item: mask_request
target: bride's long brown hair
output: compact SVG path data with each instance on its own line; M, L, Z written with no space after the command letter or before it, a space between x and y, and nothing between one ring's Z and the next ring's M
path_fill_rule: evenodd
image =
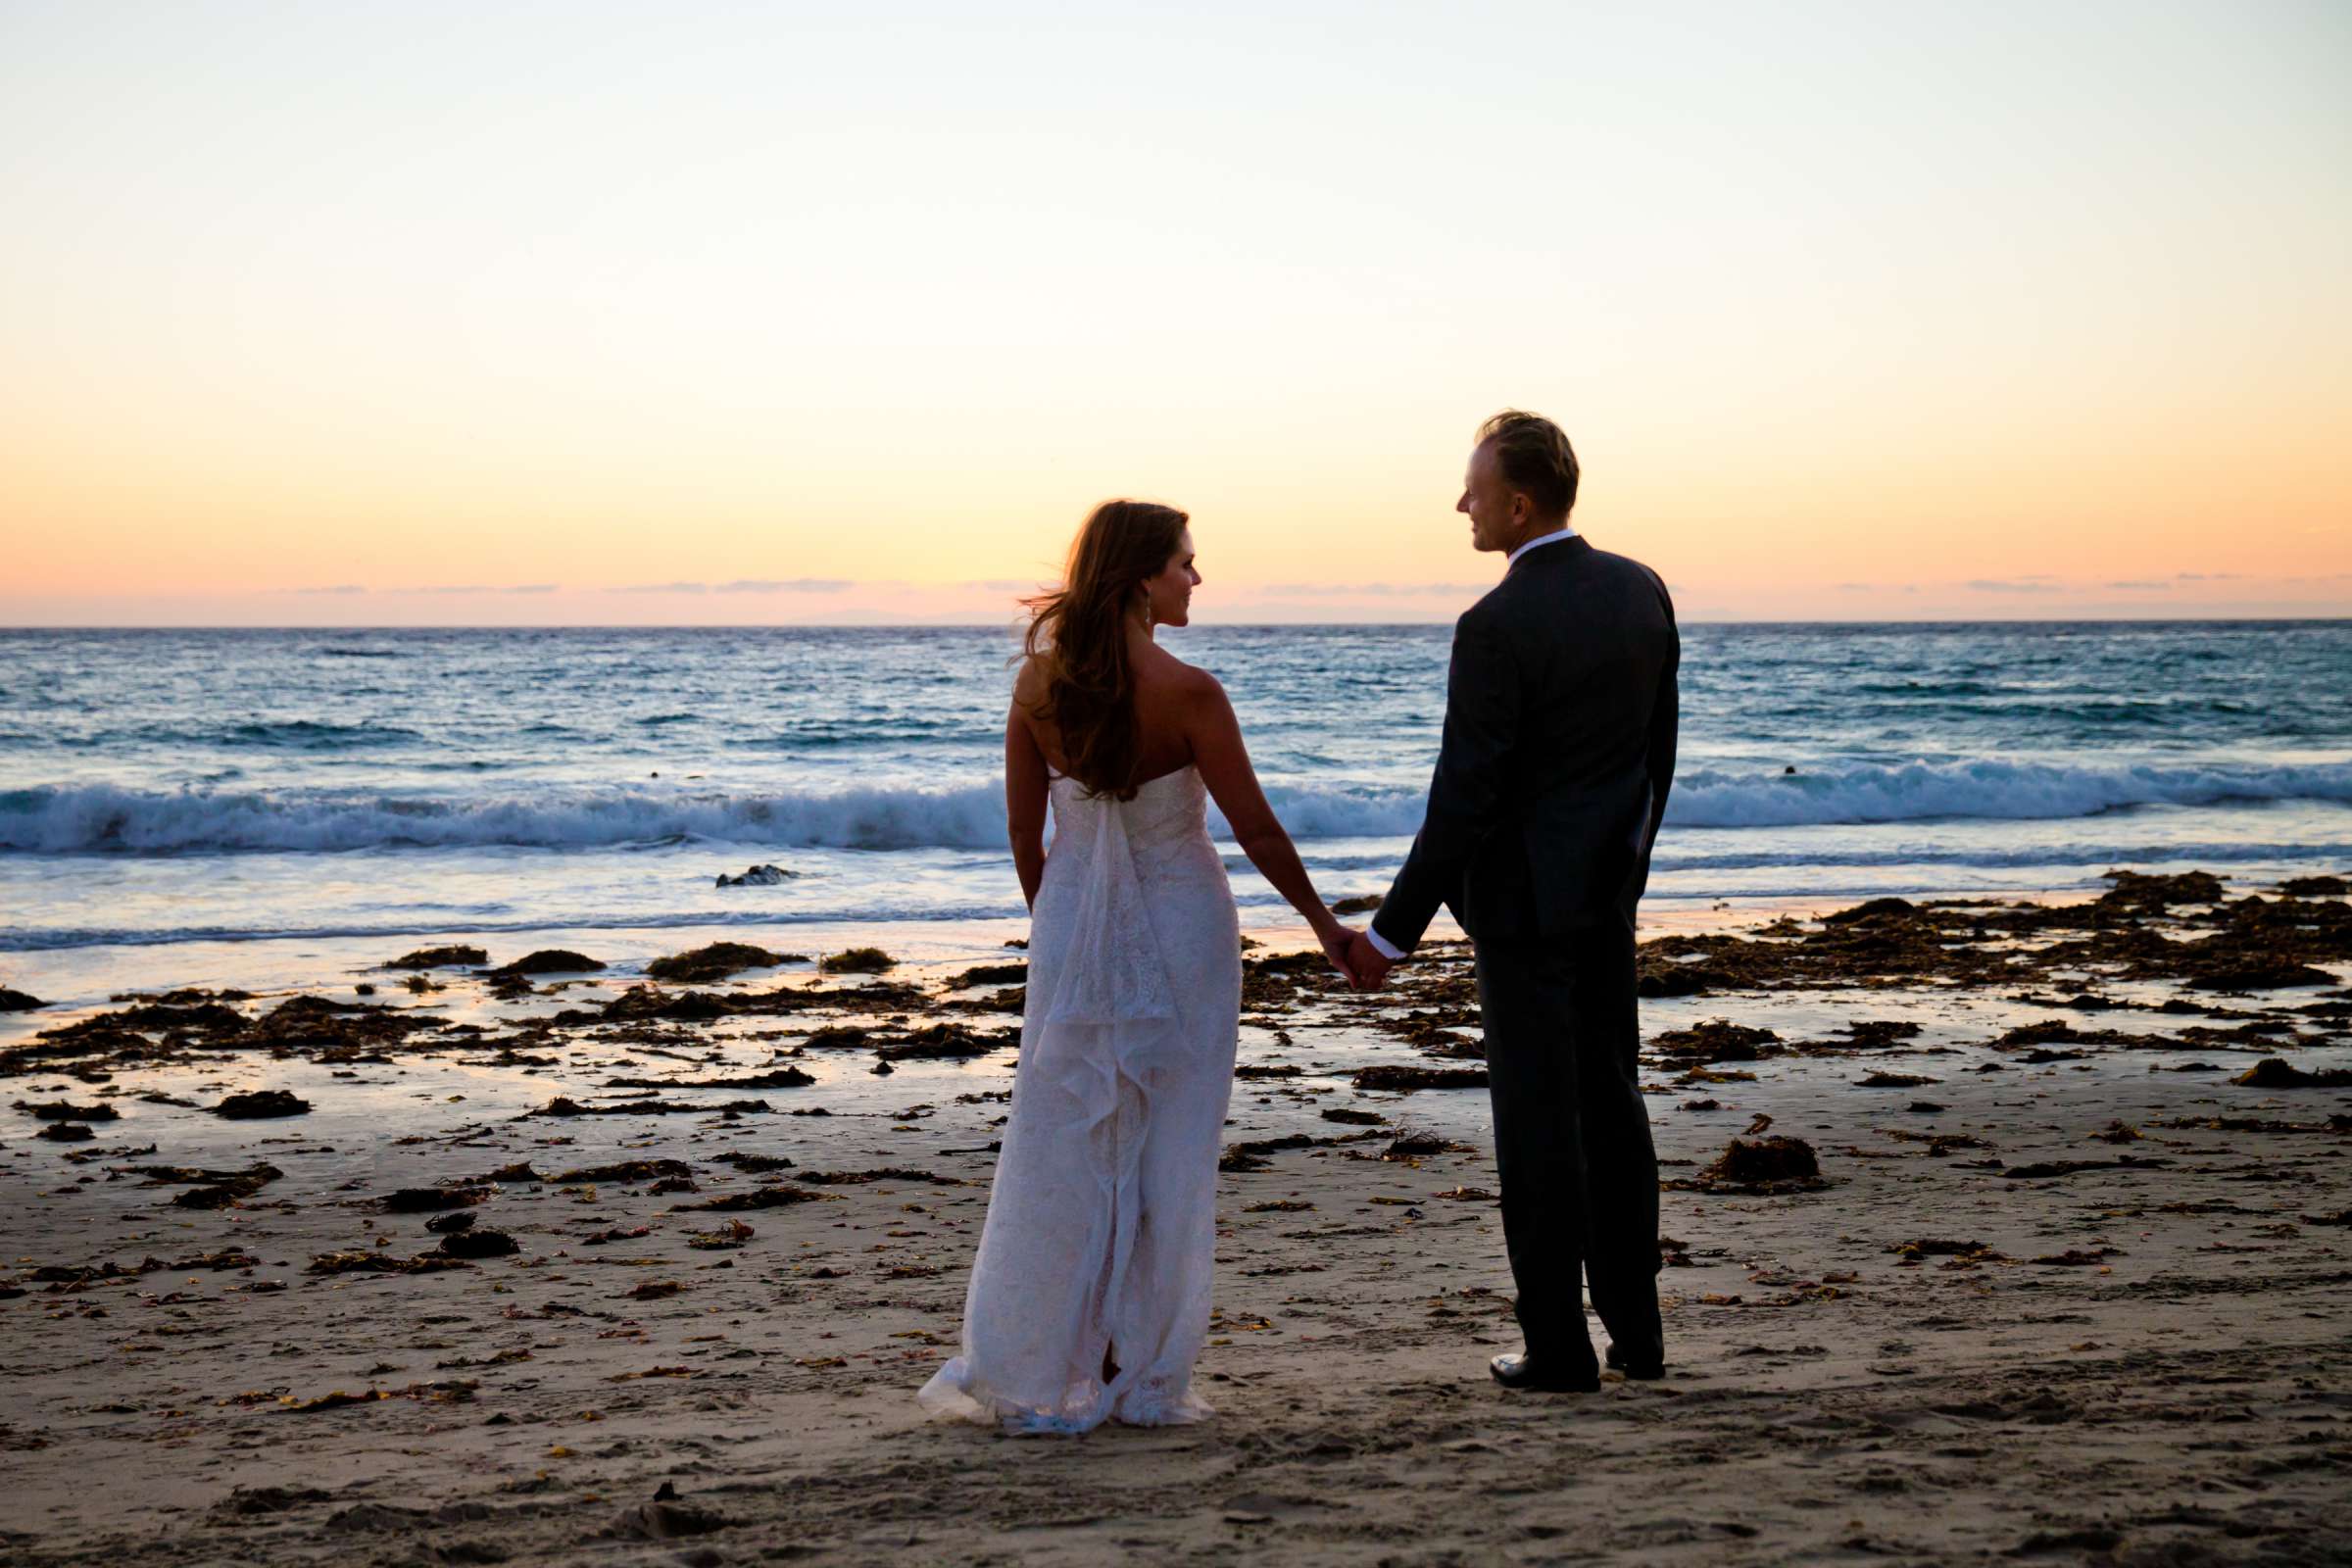
M1116 499L1097 506L1072 543L1061 587L1022 601L1030 613L1024 651L1039 663L1045 686L1032 715L1049 719L1058 733L1066 771L1092 793L1128 801L1136 796L1140 750L1134 715L1134 676L1129 654L1127 619L1141 584L1165 570L1190 520L1186 512L1152 503Z

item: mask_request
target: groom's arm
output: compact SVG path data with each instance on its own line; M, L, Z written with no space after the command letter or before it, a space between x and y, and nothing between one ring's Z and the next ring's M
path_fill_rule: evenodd
M1383 956L1400 956L1418 942L1447 895L1458 889L1473 855L1490 830L1505 778L1505 762L1520 733L1522 697L1517 666L1499 627L1474 610L1458 620L1452 649L1444 733L1423 823L1406 861L1371 923L1370 939Z
M1652 575L1668 624L1668 653L1653 701L1648 732L1647 768L1650 790L1650 814L1643 846L1645 861L1659 833L1675 772L1679 726L1679 671L1680 644L1671 598L1653 571Z

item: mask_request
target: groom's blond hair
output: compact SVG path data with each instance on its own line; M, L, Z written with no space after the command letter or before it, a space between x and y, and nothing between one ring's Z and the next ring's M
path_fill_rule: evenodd
M1518 410L1505 410L1488 418L1479 429L1475 445L1493 445L1503 477L1510 487L1528 496L1540 515L1564 517L1574 509L1580 478L1580 466L1567 437L1556 423L1541 416Z

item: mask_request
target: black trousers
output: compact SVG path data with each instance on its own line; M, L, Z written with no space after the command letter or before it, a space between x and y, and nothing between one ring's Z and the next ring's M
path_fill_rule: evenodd
M1594 1359L1583 1304L1585 1286L1610 1339L1635 1362L1660 1360L1663 1348L1656 1284L1659 1269L1657 1163L1639 1075L1634 921L1629 913L1549 944L1478 942L1476 951L1505 1241L1517 1291L1517 1315L1531 1352L1567 1364Z

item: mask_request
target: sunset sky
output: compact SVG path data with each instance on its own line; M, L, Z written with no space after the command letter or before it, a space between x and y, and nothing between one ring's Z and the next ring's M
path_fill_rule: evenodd
M1449 618L1496 574L1451 511L1470 431L1505 404L1544 411L1567 426L1587 469L1579 528L1660 568L1689 618L2352 613L2352 15L2344 4L1341 5L225 4L0 1L0 624L605 623L1004 619L1097 499L1133 493L1189 509L1206 578L1197 612L1217 620Z

